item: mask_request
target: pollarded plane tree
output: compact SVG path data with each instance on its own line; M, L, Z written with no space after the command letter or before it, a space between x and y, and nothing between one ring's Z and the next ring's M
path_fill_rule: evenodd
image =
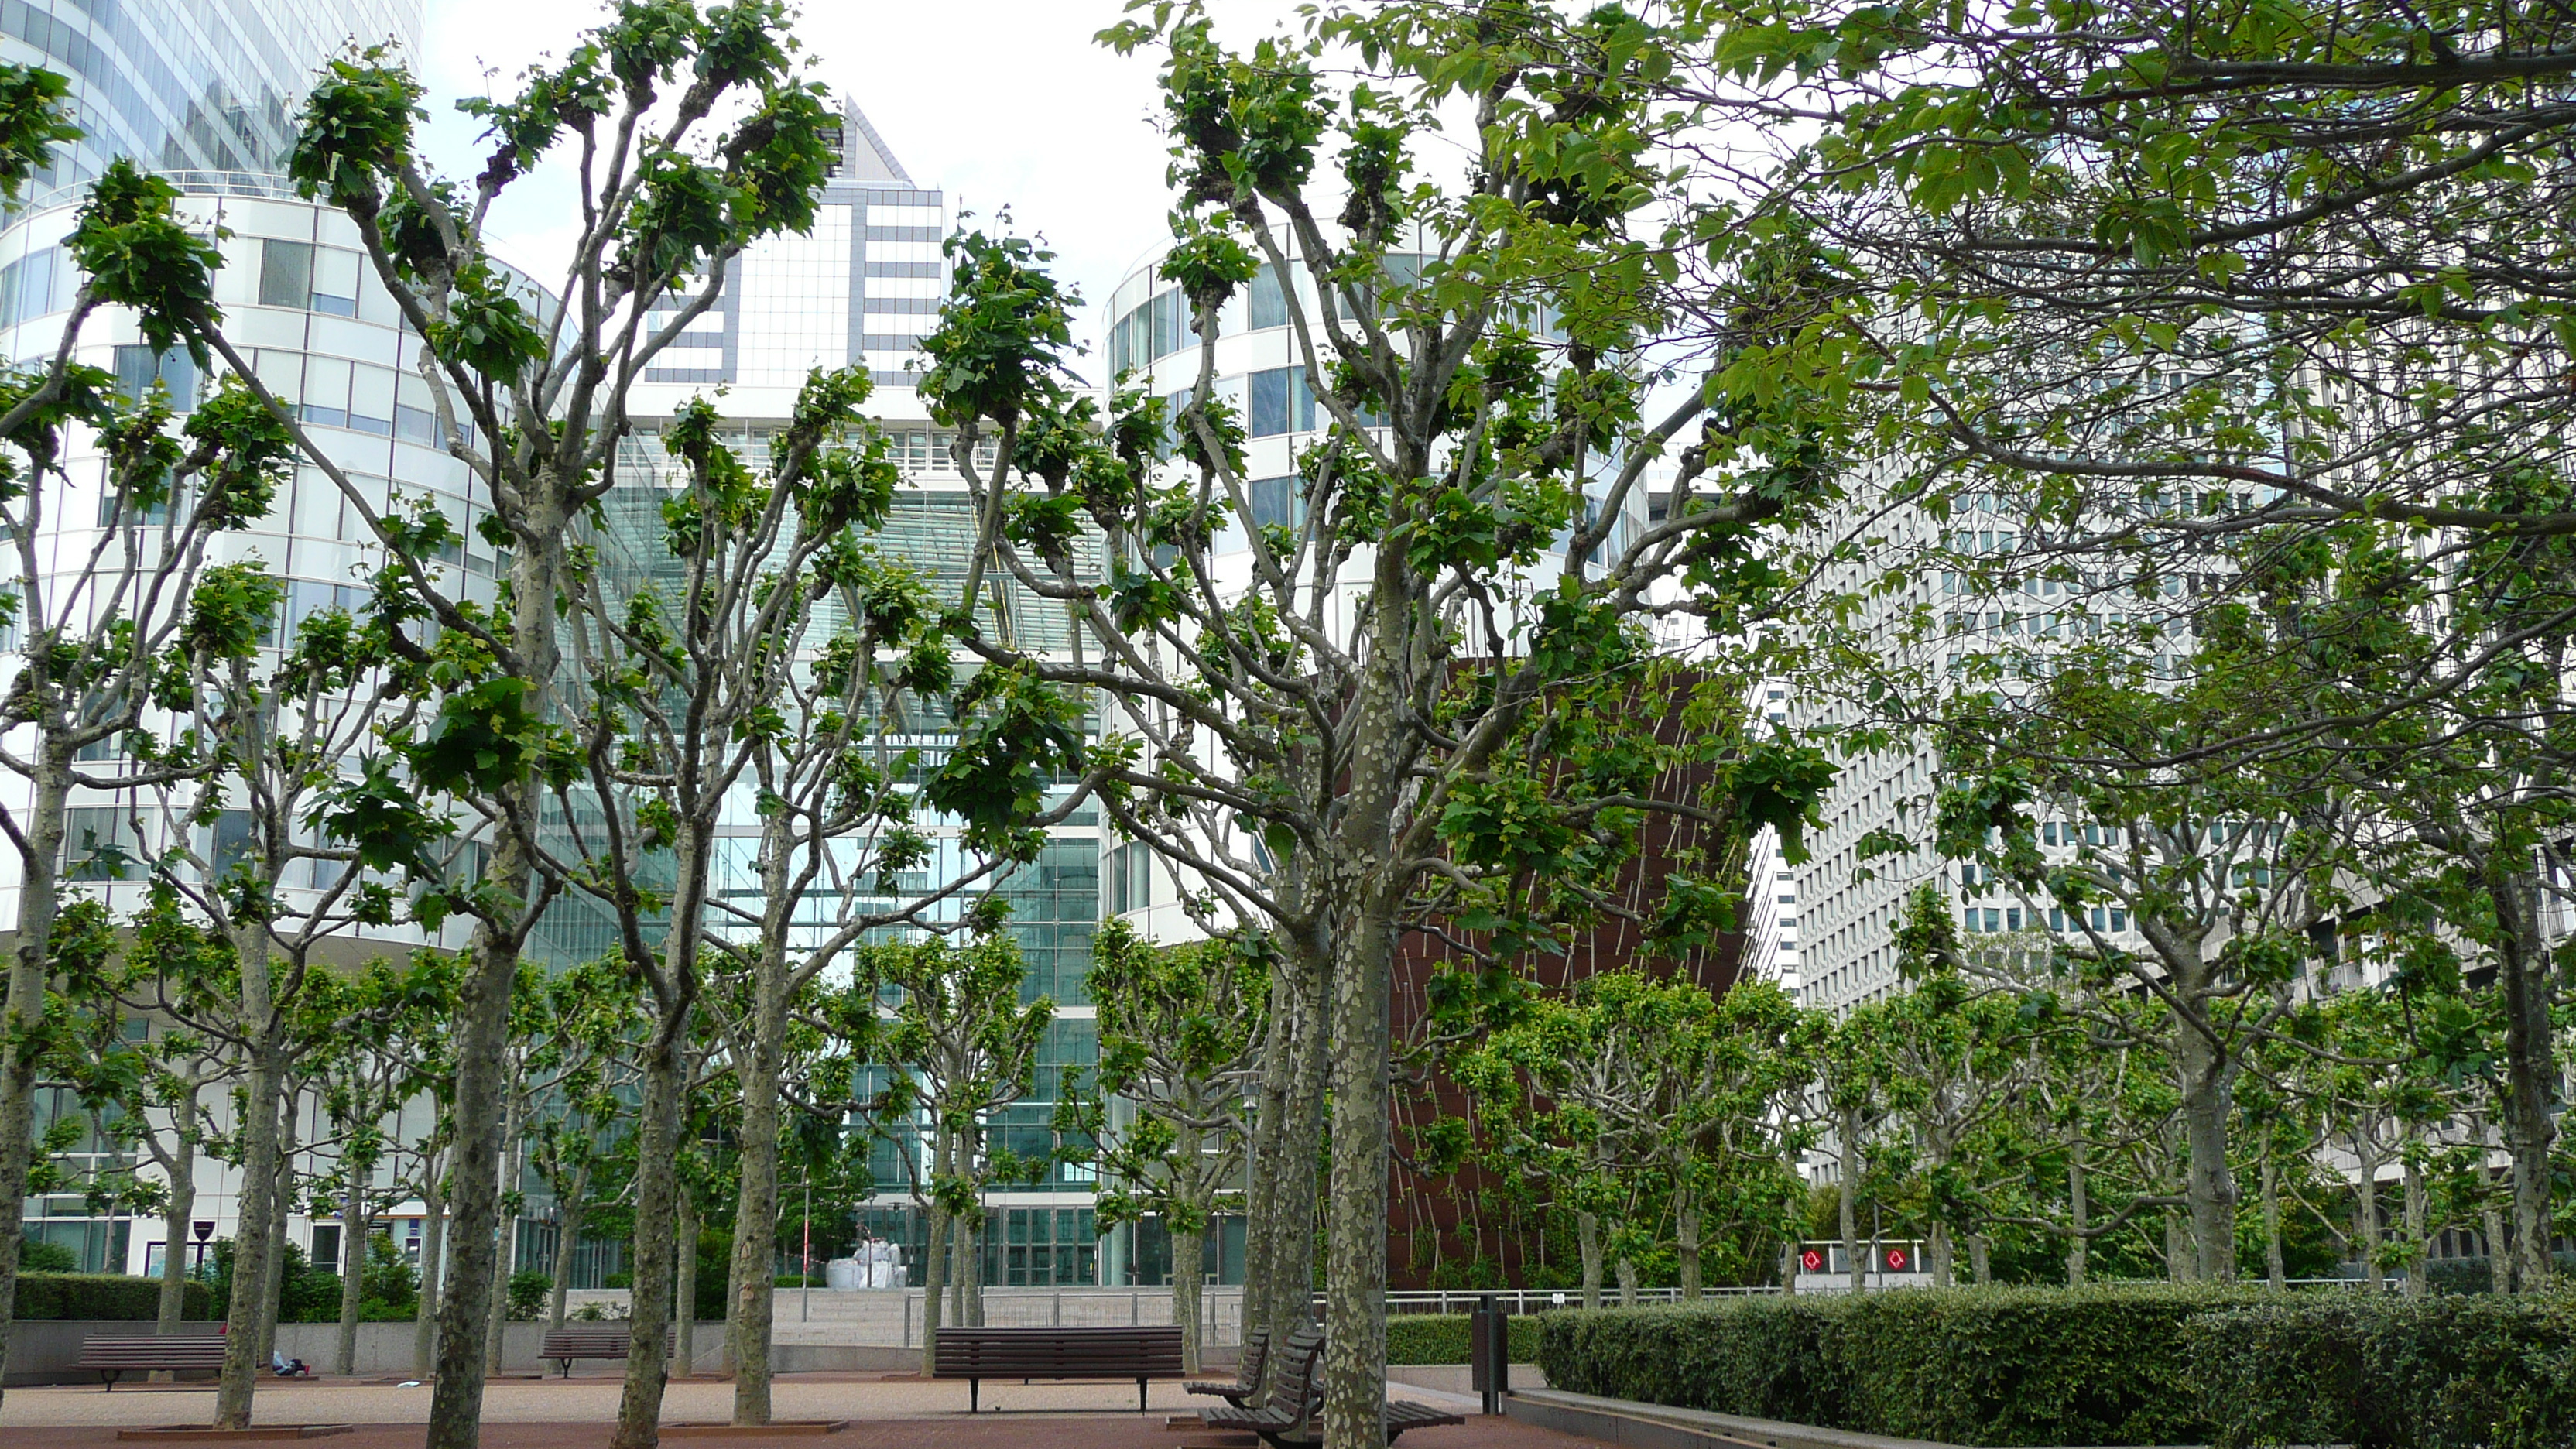
M874 545L899 483L881 432L858 412L871 387L863 369L814 370L762 460L742 457L710 401L689 403L660 432L670 477L638 483L660 526L635 539L605 531L572 568L568 700L586 767L555 865L611 915L652 1005L637 1142L636 1332L659 1332L674 1213L673 1151L691 1072L692 1020L705 991L709 952L750 977L730 1067L743 1094L736 1264L737 1421L766 1423L782 1050L796 996L864 935L924 919L1005 862L1024 859L1080 802L973 823L946 854L915 821L917 797L939 797L949 774L889 742L953 684L945 643L930 632L927 589ZM760 822L757 907L720 897L727 813L749 803ZM645 1434L658 1416L659 1368L630 1360L626 1435ZM980 764L1002 769L1045 740L1012 737Z
M859 954L851 980L827 1006L836 1034L849 1044L850 1089L872 1134L891 1143L927 1228L923 1251L923 1374L933 1372L936 1332L946 1311L962 1326L980 1326L982 1313L980 1232L986 1188L1045 1171L1048 1159L1027 1160L989 1140L991 1117L1027 1095L1036 1081L1039 1046L1055 1010L1050 998L1022 1002L1024 968L1016 942L1002 930L1000 915L981 902L963 931L867 945ZM943 1289L955 1300L943 1306Z
M358 1329L377 1214L415 1194L397 1169L406 1110L430 1092L439 1060L435 1045L453 999L452 962L437 953L424 952L409 972L398 972L381 962L351 976L326 975L311 1007L346 1025L308 1063L316 1095L335 1132L330 1145L335 1164L319 1185L335 1193L341 1227L340 1299L333 1372L346 1376L356 1373Z
M685 0L625 0L559 60L530 67L507 95L459 103L488 126L483 170L461 182L433 176L414 145L423 89L379 51L331 63L307 101L287 170L300 187L350 217L381 285L420 342L413 367L430 389L439 440L467 469L492 540L511 560L501 596L483 599L432 578L431 551L447 539L403 535L273 398L262 401L408 571L410 597L439 635L414 650L437 659L437 719L403 749L408 780L424 793L458 799L491 849L483 872L449 892L453 908L474 921L456 1031L456 1158L429 1443L459 1449L476 1442L498 1234L506 1038L521 946L560 883L538 860L550 780L581 768L563 733L560 599L578 518L614 484L614 452L629 426L629 391L672 340L716 302L728 261L761 237L808 228L830 159L828 103L796 67L783 6L764 0L703 10ZM482 228L495 199L549 163L569 171L573 229L565 274L548 299L491 257ZM218 344L236 374L251 373L235 348Z
M1569 781L1530 760L1540 729L1628 654L1657 584L1698 571L1731 619L1767 587L1739 569L1758 530L1806 497L1812 474L1771 462L1811 441L1756 415L1684 452L1665 521L1630 531L1648 468L1707 408L1699 388L1649 422L1638 376L1614 361L1649 328L1655 248L1625 234L1656 178L1636 164L1636 94L1598 52L1463 75L1434 65L1475 19L1444 14L1417 31L1333 23L1398 79L1330 97L1306 47L1273 41L1239 56L1217 46L1196 10L1174 9L1111 33L1123 48L1160 47L1185 209L1165 271L1189 298L1202 344L1199 383L1172 420L1175 467L1159 466L1155 403L1122 391L1105 421L1063 398L1064 303L1030 247L969 236L952 243L953 287L921 391L959 436L981 526L965 598L990 571L1072 610L1084 642L1076 659L1045 659L972 630L965 644L1026 691L1093 690L1115 701L1125 733L1092 766L1116 823L1277 944L1290 1025L1331 1044L1328 1082L1295 1082L1293 1049L1265 1083L1264 1109L1286 1129L1258 1168L1255 1261L1277 1323L1308 1276L1298 1163L1313 1160L1322 1102L1331 1107L1326 1434L1336 1449L1381 1441L1390 975L1409 904L1434 876L1483 888L1535 859L1477 824L1536 811L1539 862L1634 827L1627 777ZM1235 421L1214 391L1216 310L1266 264L1287 279L1288 334L1325 434L1300 467L1303 515L1287 527L1255 527ZM1467 182L1448 187L1405 180L1441 100L1476 116ZM1086 519L1108 539L1110 578L1080 579L1067 544ZM1245 570L1215 563L1217 535L1244 522ZM1428 254L1409 278L1390 270L1387 254L1417 246ZM996 467L974 466L970 442L997 435ZM1755 463L1714 485L1709 465L1739 454ZM1337 220L1318 213L1314 192L1347 190ZM1337 140L1340 177L1314 174Z
M1806 1191L1800 1168L1805 1153L1819 1141L1818 1124L1800 1106L1812 1085L1827 1024L1818 1015L1803 1011L1773 982L1741 978L1720 994L1705 1051L1676 1065L1682 1075L1660 1144L1672 1190L1673 1239L1682 1299L1702 1297L1710 1244L1716 1243L1740 1282L1771 1272L1773 1248L1782 1264L1794 1256Z
M132 1012L119 990L129 973L159 971L134 964L172 952L191 955L221 951L200 925L166 910L132 920L122 958L107 968L67 978L65 995L76 1013L89 1022L90 1045L66 1066L85 1060L97 1072L97 1092L117 1105L108 1130L120 1147L158 1174L156 1189L164 1245L155 1331L163 1336L181 1331L190 1264L183 1246L191 1241L200 1169L209 1142L221 1134L214 1108L238 1072L237 1059L220 1044L176 1023L153 1024ZM140 1040L126 1037L127 1022L145 1021ZM178 975L195 976L205 968L192 965L178 968ZM84 906L104 912L95 901Z
M1239 1211L1249 1146L1247 1114L1271 996L1265 943L1257 937L1157 945L1114 918L1094 936L1086 991L1096 1009L1101 1054L1093 1085L1100 1099L1086 1103L1087 1134L1095 1139L1104 1191L1098 1210L1103 1229L1159 1217L1170 1231L1174 1322L1182 1327L1184 1369L1196 1373L1203 1353L1201 1311L1203 1245L1216 1213L1231 1201Z
M31 1162L34 1101L56 978L47 956L55 919L70 897L65 878L91 867L110 875L138 860L142 842L113 829L109 839L68 839L68 811L75 790L146 790L200 766L115 751L170 693L185 697L190 672L208 649L250 647L223 627L192 635L191 623L228 614L234 598L198 599L209 540L263 517L292 451L285 437L239 387L227 382L201 401L175 398L160 384L129 398L109 373L73 359L89 324L114 318L132 325L155 355L179 351L205 366L216 248L179 215L175 188L117 162L95 182L64 244L81 277L57 348L0 382L0 440L7 452L0 511L16 564L5 607L17 636L0 716L17 744L0 753L0 766L22 783L0 815L20 880L0 1058L0 1197L23 1197ZM57 141L79 134L60 115L61 77L12 65L0 71L0 192L11 194ZM0 1218L0 1330L11 1312L21 1229L13 1215ZM57 557L46 545L62 508L85 510L70 551Z

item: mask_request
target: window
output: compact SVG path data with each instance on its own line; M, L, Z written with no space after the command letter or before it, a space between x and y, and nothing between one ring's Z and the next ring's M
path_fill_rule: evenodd
M120 806L74 807L66 811L64 870L68 879L79 881L111 881L128 879L138 861L139 853L130 813Z
M1250 480L1247 489L1252 514L1251 521L1255 526L1296 528L1302 517L1296 477L1276 477Z
M1288 319L1285 292L1275 265L1264 264L1250 284L1248 299L1249 327L1255 329L1287 325Z
M139 402L156 381L166 390L172 407L180 412L191 408L197 399L199 374L194 362L185 349L175 347L156 356L148 346L128 344L114 348L114 366L117 390L128 399Z
M310 1264L315 1271L337 1272L341 1266L341 1226L337 1223L316 1223L311 1228Z
M309 307L312 290L314 245L304 242L269 239L263 241L262 261L259 288L259 301L263 305L305 309Z
M212 878L219 880L246 866L256 871L260 863L254 858L255 843L252 817L248 811L224 810L211 828L207 858L210 863Z

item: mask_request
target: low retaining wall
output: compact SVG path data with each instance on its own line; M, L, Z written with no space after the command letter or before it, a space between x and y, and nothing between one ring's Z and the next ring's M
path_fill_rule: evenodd
M82 1341L89 1336L153 1336L157 1330L156 1321L66 1320L15 1320L8 1330L5 1387L100 1380L95 1371L72 1372L69 1366L80 1357ZM194 1322L183 1325L183 1333L214 1332L216 1324Z
M1937 1443L1857 1433L1550 1390L1519 1391L1516 1378L1516 1392L1504 1402L1507 1417L1626 1449L1745 1449L1748 1444L1775 1449L1955 1449Z

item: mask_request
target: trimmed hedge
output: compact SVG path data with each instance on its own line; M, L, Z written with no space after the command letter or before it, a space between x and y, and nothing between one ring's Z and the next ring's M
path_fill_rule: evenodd
M2576 1444L2576 1299L2486 1296L2426 1298L2309 1298L2261 1304L2207 1317L2194 1326L2194 1373L2208 1397L2218 1449L2291 1444L2351 1444L2360 1449L2559 1449Z
M2227 1300L2204 1291L2098 1288L2082 1290L1985 1289L1730 1299L1674 1308L1544 1314L1539 1362L1552 1388L1747 1416L1964 1445L2142 1445L2208 1442L2200 1401L2187 1378L2186 1328L2194 1317Z
M1401 1365L1464 1365L1470 1361L1471 1314L1404 1314L1387 1318L1387 1363ZM1539 1318L1518 1315L1510 1320L1512 1361L1522 1363L1534 1362L1539 1348Z
M2576 1449L2576 1299L2270 1297L2255 1291L2136 1287L2084 1289L1967 1289L1735 1300L1674 1308L1544 1314L1538 1361L1553 1388L1833 1428L1979 1446L2213 1444L2222 1449L2341 1443L2364 1449Z
M94 1274L26 1273L18 1279L14 1316L32 1320L152 1320L158 1316L160 1279L124 1275ZM215 1317L212 1290L202 1282L190 1281L183 1289L183 1318L202 1321Z

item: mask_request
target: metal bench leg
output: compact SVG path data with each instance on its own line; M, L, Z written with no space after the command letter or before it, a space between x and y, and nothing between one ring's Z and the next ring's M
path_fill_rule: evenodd
M103 1381L103 1392L112 1392L115 1382L121 1374L121 1370L101 1369Z
M970 1377L970 1415L979 1412L980 1378Z
M1146 1378L1141 1377L1137 1380L1139 1391L1139 1414L1146 1412L1147 1408L1147 1388L1148 1382Z

